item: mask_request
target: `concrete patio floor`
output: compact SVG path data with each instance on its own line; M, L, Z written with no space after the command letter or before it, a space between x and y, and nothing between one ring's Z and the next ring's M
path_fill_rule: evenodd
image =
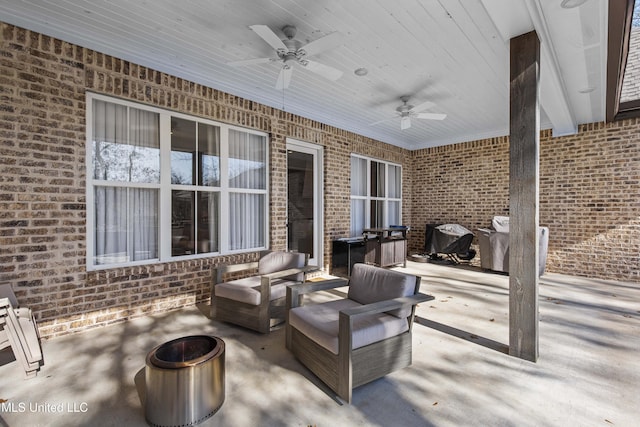
M143 407L145 355L158 344L181 336L201 334L220 336L226 343L226 400L219 412L200 426L640 426L640 285L547 274L540 281L539 359L536 364L512 357L508 354L508 277L470 268L408 262L405 271L422 275L422 292L434 295L435 300L419 305L414 332L413 365L355 390L352 405L342 405L332 398L328 390L284 348L284 328L278 328L266 336L209 319L209 307L204 305L156 315L43 342L45 364L36 378L26 379L9 351L0 352L0 426L146 426Z

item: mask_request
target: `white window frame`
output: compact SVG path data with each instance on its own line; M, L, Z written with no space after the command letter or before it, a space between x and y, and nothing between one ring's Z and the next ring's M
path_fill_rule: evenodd
M269 155L270 142L268 133L218 122L203 118L95 93L87 92L86 97L86 219L86 266L88 271L159 263L180 260L185 260L240 253L260 251L268 248L270 229L269 206L269 172L270 168ZM220 196L219 239L217 252L172 256L171 241L171 192L175 189L184 189L190 191L202 191L204 187L194 185L182 186L171 184L171 116L215 126L220 129L220 187L206 187L205 191L219 192ZM93 179L92 151L93 147L93 100L98 100L158 113L160 118L160 184L117 182L111 182ZM95 213L94 204L94 188L101 185L122 187L149 188L159 189L158 206L158 258L109 264L94 264ZM230 188L228 172L229 146L229 133L231 129L264 137L265 145L265 189L240 189ZM230 250L230 244L229 221L230 207L229 194L238 192L264 195L264 234L262 238L264 245L245 249Z
M366 160L366 181L365 185L366 191L366 195L354 195L350 193L350 200L364 200L365 207L364 208L365 213L364 228L371 228L371 201L383 201L383 214L384 222L383 226L387 227L391 225L402 225L400 224L389 224L389 202L399 202L399 211L400 221L402 218L402 188L403 184L402 179L402 165L396 163L351 153L350 164L351 166L351 158L356 158ZM385 193L383 197L375 196L371 196L371 172L372 162L384 164ZM389 197L390 191L389 168L391 166L400 168L400 197ZM353 237L359 236L350 231ZM354 186L352 181L351 186Z

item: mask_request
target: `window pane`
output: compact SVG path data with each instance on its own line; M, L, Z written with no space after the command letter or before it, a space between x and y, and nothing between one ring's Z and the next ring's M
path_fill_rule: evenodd
M159 114L97 100L93 100L93 127L92 150L93 178L99 180L126 182L158 183L160 174L159 167Z
M231 129L229 132L229 186L233 188L258 189L266 189L266 139L262 136L239 131Z
M400 208L400 202L396 201L388 201L388 226L395 225L402 225L402 222Z
M196 122L173 117L171 119L171 184L194 185L195 169L196 167L194 155L196 151Z
M385 226L384 215L384 201L380 200L371 200L370 205L370 211L371 209L370 215L371 219L370 220L370 228L379 228Z
M370 184L371 188L370 195L372 197L385 197L385 164L379 162L371 161L371 180Z
M199 166L198 185L207 186L220 186L220 128L202 123L198 123L198 138Z
M132 211L133 257L134 261L153 259L158 258L158 190L154 189L134 189L130 189Z
M157 113L141 110L134 108L130 108L130 136L132 147L132 151L130 155L128 167L131 175L130 181L141 183L159 183L160 179L160 156L159 148L160 144L159 129L159 116Z
M231 250L258 248L265 246L265 195L259 194L230 193L230 240L229 245Z
M172 193L172 256L186 255L195 253L194 207L195 197L195 192L191 191L178 191L174 190Z
M388 186L389 192L388 198L401 198L401 167L398 166L388 165L389 187Z
M198 230L197 234L198 244L197 248L198 253L219 252L219 193L215 192L198 192L198 215L197 222Z
M365 227L365 212L366 200L362 199L352 199L351 202L351 224L350 231L352 237L361 236Z
M94 261L95 265L121 263L158 258L158 191L154 189L122 188L111 187L97 187L94 192L94 203L96 224L94 238Z
M351 157L351 195L362 196L366 196L367 174L367 160L362 158L355 157Z
M94 100L93 103L93 154L92 158L93 168L93 178L101 180L114 180L117 176L117 169L116 165L120 157L126 156L127 132L127 109L125 106Z
M94 193L95 230L94 239L94 265L121 263L129 261L127 250L127 188L103 187L96 187Z

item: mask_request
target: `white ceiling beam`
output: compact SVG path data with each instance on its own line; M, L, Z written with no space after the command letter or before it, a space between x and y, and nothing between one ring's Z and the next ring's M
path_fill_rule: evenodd
M526 0L526 5L535 30L541 43L540 82L540 102L553 126L553 136L577 134L577 122L569 101L566 86L561 73L556 53L543 12L540 0Z
M577 133L577 122L571 107L553 44L542 9L540 0L481 0L484 6L501 36L506 43L512 38L533 30L537 33L541 44L540 99L541 106L551 122L554 137Z

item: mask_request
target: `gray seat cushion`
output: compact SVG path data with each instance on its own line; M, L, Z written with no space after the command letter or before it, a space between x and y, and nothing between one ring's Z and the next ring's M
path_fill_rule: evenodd
M277 251L267 253L261 257L258 263L258 275L222 283L216 284L214 288L214 295L253 305L260 305L261 301L261 295L260 291L261 279L260 275L268 274L293 268L301 268L305 266L306 256L304 253ZM286 297L286 286L304 279L304 274L301 273L280 279L275 279L271 281L271 288L270 301Z
M362 305L350 299L342 299L318 304L293 308L289 313L289 324L318 344L335 354L338 354L339 311ZM352 347L356 349L405 332L409 329L406 318L401 318L383 313L378 313L356 318L353 326Z
M231 281L215 285L214 292L215 296L219 297L226 298L253 305L260 305L261 300L260 285L260 276L253 276L245 278ZM271 290L270 301L286 297L286 285L297 283L294 281L276 279L271 282Z

